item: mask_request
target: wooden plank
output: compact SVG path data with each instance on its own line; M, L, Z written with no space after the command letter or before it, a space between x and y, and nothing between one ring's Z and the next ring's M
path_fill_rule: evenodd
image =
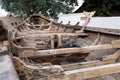
M92 67L81 69L71 71L67 71L63 73L67 76L69 75L69 76L73 75L71 76L75 75L73 76L77 75L76 78L82 77L80 78L84 79L93 78L95 77L102 76L115 73L119 73L120 71L120 63L116 63L114 64L110 64L101 66L93 67ZM79 75L80 75L80 76L79 77ZM71 79L70 78L70 80L71 80Z
M92 61L82 62L70 64L67 64L61 65L64 70L65 71L77 69L85 68L97 66L108 64L115 63L117 61L113 60L107 60L103 61L97 60L96 61Z
M18 76L15 69L12 61L10 56L8 55L3 55L1 56L0 57L0 80L19 80Z
M88 36L88 34L84 33L44 33L40 34L32 33L34 34L29 34L27 35L28 37L31 36L35 37L44 36L56 35L67 36Z
M65 71L61 74L63 75L58 75L57 77L55 76L48 76L48 80L80 80L92 78L103 76L111 74L119 73L120 71L120 63L113 63L115 64L111 64L99 66L86 68L73 70L69 71Z
M52 30L40 30L42 31L38 30L29 30L31 31L27 32L28 34L39 33L39 34L44 33L59 33L64 31Z
M78 47L76 48L68 48L54 49L47 50L33 51L28 52L30 51L27 52L26 50L27 53L24 53L24 52L19 55L22 57L43 57L47 56L62 55L72 54L81 53L88 53L92 51L105 50L107 49L120 48L120 44L118 43L117 45L115 42L110 44L97 45L91 46L87 46L79 48Z

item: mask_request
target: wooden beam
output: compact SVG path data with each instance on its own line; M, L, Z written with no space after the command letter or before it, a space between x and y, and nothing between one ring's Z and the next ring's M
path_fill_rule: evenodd
M59 33L64 31L52 30L30 30L30 31L26 33L31 34L35 34L35 33L39 34L44 33Z
M47 56L62 55L72 54L81 53L88 53L92 51L105 50L107 49L120 48L120 43L118 43L118 44L114 42L110 44L97 45L91 46L87 46L79 48L68 48L54 49L47 50L33 51L29 51L27 52L26 50L26 53L24 52L19 55L22 57L43 57Z
M120 29L114 29L102 28L98 28L97 26L91 27L92 26L87 26L85 29L85 31L87 31L95 32L99 33L97 32L102 33L115 35L118 35L119 37L120 33ZM82 28L83 27L75 26L74 29L78 29L78 30Z
M88 36L88 34L84 33L76 34L78 33L47 33L37 34L33 33L35 34L29 34L26 36L30 37L28 36L33 37L46 36L44 37L48 36L47 37L52 35L56 35L67 36Z
M97 66L109 64L117 62L114 60L104 60L106 61L94 60L96 61L92 61L82 62L70 64L61 65L64 70L65 71L77 69L86 68Z
M57 77L53 76L47 76L50 78L47 80L80 80L93 78L107 75L112 74L119 73L120 71L120 63L113 63L115 64L111 64L99 66L86 68L73 70L69 71L64 71L62 75L58 75Z

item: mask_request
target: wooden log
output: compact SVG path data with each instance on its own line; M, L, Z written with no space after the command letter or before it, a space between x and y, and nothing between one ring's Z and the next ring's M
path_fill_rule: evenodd
M18 76L15 69L12 61L10 56L8 55L3 55L1 56L0 57L0 80L19 80Z
M33 51L27 51L20 54L20 56L24 58L25 57L43 57L48 56L63 55L71 54L82 53L88 53L92 51L105 50L107 49L120 48L120 44L116 44L115 42L111 44L96 45L92 46L87 46L79 48L68 48L54 49L47 50Z

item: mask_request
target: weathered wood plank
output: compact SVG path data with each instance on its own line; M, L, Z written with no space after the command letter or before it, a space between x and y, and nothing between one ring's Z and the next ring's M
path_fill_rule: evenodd
M117 62L115 60L111 60L101 61L97 60L95 61L90 61L77 63L69 64L62 65L62 67L65 71L77 69L86 68L97 66L109 64Z
M30 30L30 31L26 33L30 34L34 34L35 33L39 34L44 33L59 33L64 31L52 30L40 30L42 31L38 30Z
M88 36L88 34L84 33L48 33L36 34L37 33L29 34L27 32L27 36L31 36L35 37L44 36L56 35L67 36Z
M81 69L69 71L64 72L64 73L67 77L68 75L71 76L71 77L76 75L76 77L74 78L78 78L81 77L83 79L92 78L106 75L115 73L119 73L120 71L120 63L113 63L115 64L102 65L103 66L92 67ZM71 79L70 78L70 80L71 80ZM77 79L75 79L75 80L76 80Z
M46 80L80 80L92 78L103 76L111 74L118 73L120 72L120 63L113 63L115 64L111 64L99 66L86 68L73 70L69 71L64 71L62 75L58 75L57 77L53 76L48 76L48 79Z
M87 46L79 48L67 48L55 49L45 50L35 51L37 52L31 51L26 52L28 51L25 52L27 53L24 52L19 55L22 57L43 57L48 56L61 55L72 54L76 53L74 54L79 53L87 53L93 51L103 50L116 48L120 48L120 44L119 43L117 44L114 42L110 44L97 45L91 46Z

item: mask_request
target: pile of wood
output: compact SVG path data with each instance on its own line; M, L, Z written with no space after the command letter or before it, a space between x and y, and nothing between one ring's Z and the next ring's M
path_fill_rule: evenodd
M15 25L10 26L9 28L5 28L5 27L2 23L1 25L2 29L1 30L6 32L6 39L8 42L6 49L10 52L9 56L10 55L14 62L15 67L21 80L74 80L79 80L93 78L97 77L111 74L118 73L120 72L120 65L119 60L120 52L119 47L120 49L120 42L119 38L120 34L115 33L114 30L110 34L106 31L100 31L99 29L87 28L86 27L95 12L91 12L84 12L85 16L85 22L82 26L78 26L79 22L78 22L74 25L70 25L69 21L68 24L56 23L49 20L37 14L32 15L23 21Z

